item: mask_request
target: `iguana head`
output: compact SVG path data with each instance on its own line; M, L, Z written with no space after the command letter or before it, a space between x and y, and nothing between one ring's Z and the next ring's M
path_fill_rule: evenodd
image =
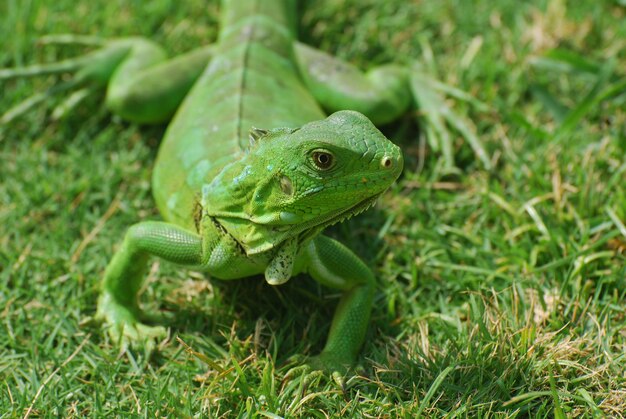
M219 222L251 255L273 248L288 239L315 234L327 226L346 219L367 209L397 178L403 169L403 159L400 149L392 143L362 114L352 111L340 111L323 120L307 124L298 129L255 130L251 136L253 143L247 155L224 169L211 184L205 185L203 192L203 210Z

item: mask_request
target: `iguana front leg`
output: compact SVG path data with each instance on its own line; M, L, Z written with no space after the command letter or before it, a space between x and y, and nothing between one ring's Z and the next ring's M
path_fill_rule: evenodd
M137 295L143 282L148 265L148 260L152 255L176 264L197 266L204 265L210 253L204 250L201 236L165 222L141 222L129 228L121 247L107 267L102 285L102 291L98 304L97 317L104 321L112 338L124 346L135 343L150 348L155 338L165 334L165 329L161 327L150 327L142 323L146 318L138 306Z
M334 315L327 341L322 351L319 355L309 358L307 363L311 369L343 374L354 365L356 358L363 343L368 326L375 286L375 279L370 269L351 251L340 243L325 236L320 235L307 244L301 255L302 270L307 272L316 280L324 285L344 292Z

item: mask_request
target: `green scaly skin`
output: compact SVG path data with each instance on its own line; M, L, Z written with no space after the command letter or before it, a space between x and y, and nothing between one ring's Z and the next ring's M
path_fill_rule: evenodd
M401 151L378 131L372 122L387 123L406 111L412 103L408 70L395 66L382 66L365 74L346 63L295 41L295 2L272 0L223 0L219 42L167 61L161 48L146 39L132 38L107 42L91 54L51 66L26 69L20 75L33 75L76 70L76 85L102 85L107 87L106 106L125 119L141 123L158 123L172 119L159 150L153 177L153 192L164 222L145 221L130 227L121 246L106 269L96 315L105 321L110 336L123 344L149 345L165 333L165 328L147 326L136 299L152 256L209 273L213 277L228 280L263 274L268 283L278 286L299 273L306 273L325 286L343 291L323 352L307 361L310 368L342 373L354 363L364 339L371 310L375 279L369 268L345 246L321 234L324 228L364 211L398 178L403 166ZM325 111L336 112L326 118Z

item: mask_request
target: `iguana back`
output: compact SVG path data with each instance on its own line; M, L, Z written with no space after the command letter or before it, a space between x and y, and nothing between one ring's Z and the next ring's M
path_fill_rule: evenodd
M182 104L165 134L154 169L153 190L158 207L165 220L186 227L193 227L192 213L203 184L209 183L224 166L245 152L249 143L250 128L298 127L308 122L324 118L325 114L304 86L297 69L293 52L294 0L224 0L222 6L221 27L215 56Z

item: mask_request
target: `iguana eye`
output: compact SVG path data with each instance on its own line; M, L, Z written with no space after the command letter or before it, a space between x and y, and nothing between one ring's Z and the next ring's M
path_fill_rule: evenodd
M323 150L317 150L312 153L311 157L313 162L316 167L323 170L327 170L334 166L335 161L334 157L330 152Z

